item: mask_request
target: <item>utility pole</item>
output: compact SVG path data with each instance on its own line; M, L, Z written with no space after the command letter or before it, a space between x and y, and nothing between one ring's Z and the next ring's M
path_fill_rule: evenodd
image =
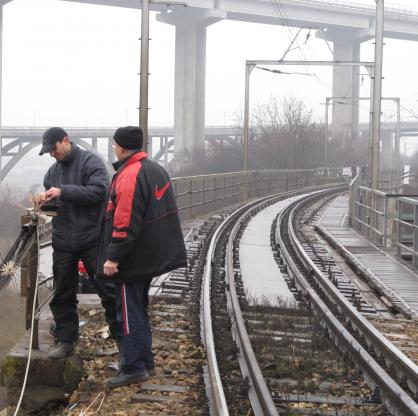
M382 82L383 50L384 15L384 0L376 0L376 16L375 39L375 54L373 88L372 113L371 153L369 171L369 180L373 189L378 189L379 163L380 139L381 106Z
M141 27L141 49L140 60L141 58L140 67L140 94L139 117L139 125L143 131L143 149L146 153L148 150L148 86L149 64L149 8L150 0L142 0Z
M400 185L399 181L400 175L399 168L399 164L400 142L400 99L399 97L396 101L397 105L397 126L395 140L395 176L396 174L395 181L395 193L399 195L399 189Z
M171 5L178 5L188 7L188 3L181 1L177 2L161 0L141 0L142 4L141 23L141 40L140 69L140 94L139 117L139 124L143 131L143 150L147 153L149 144L148 139L148 98L149 76L149 26L150 4L158 4L170 6Z
M328 97L326 98L325 109L325 133L324 152L324 163L323 161L324 168L328 167L328 148L329 130L328 126L329 112L329 108L330 98Z
M244 119L243 150L243 166L242 171L248 171L248 156L249 134L249 98L250 94L249 92L250 80L250 76L253 69L255 65L252 65L247 62L246 64L245 79L245 96Z

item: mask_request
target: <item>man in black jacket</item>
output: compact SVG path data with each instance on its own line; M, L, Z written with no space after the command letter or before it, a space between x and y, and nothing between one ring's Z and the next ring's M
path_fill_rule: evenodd
M119 128L114 135L114 150L118 161L113 164L116 171L111 183L105 215L101 230L98 255L98 274L116 283L117 317L122 328L122 355L119 375L107 380L107 387L113 388L147 380L150 374L154 373L154 360L151 348L152 342L150 325L147 311L148 303L148 292L152 278L180 267L187 266L186 253L176 203L169 176L160 165L148 159L146 153L141 151L143 139L142 130L137 127L130 126Z
M79 324L77 310L78 264L81 259L101 299L111 334L116 339L120 338L119 326L116 320L115 293L114 283L95 280L97 246L99 231L99 219L103 212L103 207L109 182L105 166L100 157L90 152L82 150L70 141L66 132L61 127L52 127L44 132L42 149L39 154L49 153L57 161L49 169L44 178L45 193L41 195L43 203L56 203L57 215L52 220L53 229L52 235L54 288L55 292L50 306L55 322L55 334L58 342L55 348L49 352L49 358L62 358L70 354L77 339Z

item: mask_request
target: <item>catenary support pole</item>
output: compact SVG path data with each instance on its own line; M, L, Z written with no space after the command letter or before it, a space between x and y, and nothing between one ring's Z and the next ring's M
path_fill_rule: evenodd
M399 166L400 141L400 99L399 97L396 101L397 107L397 127L395 141L395 175L396 173L395 182L395 193L399 195L399 188L400 186L399 181L400 177Z
M376 0L376 17L375 40L375 60L373 86L372 119L372 147L371 185L373 189L378 189L379 162L380 140L381 105L382 81L383 49L384 12L384 0Z
M330 102L329 98L326 98L325 109L325 134L324 153L324 167L328 167L328 141L329 131L328 127L329 121L329 102Z
M149 144L148 141L148 86L149 64L149 0L142 0L141 29L141 52L140 56L141 60L140 65L140 95L139 118L139 124L143 131L143 150L147 153Z
M3 58L2 54L3 46L3 5L0 5L0 185L3 179L2 174L2 149L3 151L2 144L2 76Z
M244 119L244 123L243 146L243 171L248 171L248 155L249 133L249 98L250 76L252 71L254 67L254 65L246 63L245 78L245 98Z

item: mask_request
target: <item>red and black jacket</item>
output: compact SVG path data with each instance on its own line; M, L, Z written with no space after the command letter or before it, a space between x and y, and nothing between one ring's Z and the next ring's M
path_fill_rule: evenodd
M102 224L99 244L97 272L99 276L103 277L103 264L107 259L119 262L118 273L109 279L117 283L123 283L155 277L180 267L186 266L187 262L186 252L175 199L168 174L160 165L147 159L146 153L138 152L121 161L114 163L116 172L111 182L106 212Z

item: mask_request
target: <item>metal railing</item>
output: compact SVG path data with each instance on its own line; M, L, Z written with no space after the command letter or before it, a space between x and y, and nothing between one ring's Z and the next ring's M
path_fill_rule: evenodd
M418 263L418 197L402 197L398 199L397 206L397 212L398 214L394 221L397 223L397 240L396 244L397 248L397 255L402 256L408 255L412 256L412 264L417 267Z
M396 201L399 195L387 193L358 185L355 181L350 188L350 208L351 206L350 218L351 226L362 235L366 237L379 246L388 247L392 246L394 238L393 225L396 214Z
M247 200L271 194L288 191L310 186L325 184L342 180L341 169L322 169L294 170L272 170L237 172L199 176L173 178L172 183L179 210L181 220L191 219Z
M336 7L355 10L361 10L369 12L375 12L375 6L372 4L369 5L356 2L340 0L299 0L300 3L304 3ZM394 15L399 17L403 17L408 16L418 17L418 10L414 9L412 6L399 3L395 3L391 2L385 4L385 15Z
M182 220L193 218L258 197L313 186L344 181L341 175L342 169L321 169L306 170L276 170L239 172L211 175L177 178L172 178L172 184ZM41 247L47 245L53 228L51 222L40 223L38 215L27 213L22 218L22 232L6 257L6 260L12 260L15 266L21 268L21 296L26 297L26 328L29 329L32 318L31 306L34 300L35 287L38 271L38 241ZM43 302L36 310L34 322L35 327L33 348L38 348L38 332L37 328L40 310L48 302ZM12 277L3 273L4 262L0 262L0 290L6 287ZM39 300L35 299L36 304Z

